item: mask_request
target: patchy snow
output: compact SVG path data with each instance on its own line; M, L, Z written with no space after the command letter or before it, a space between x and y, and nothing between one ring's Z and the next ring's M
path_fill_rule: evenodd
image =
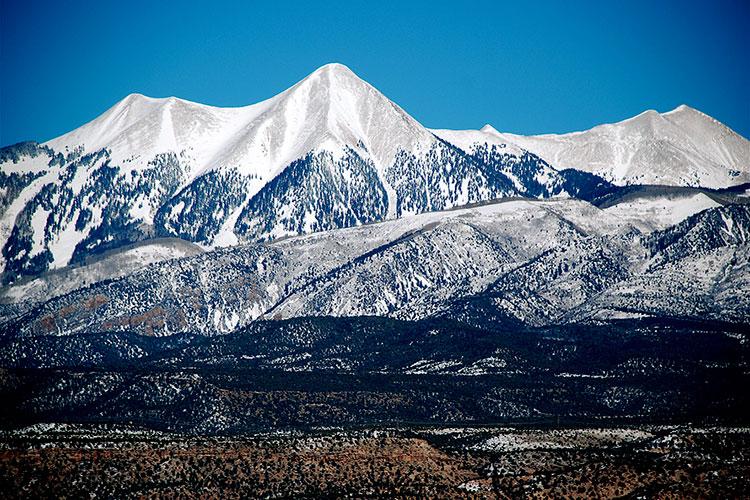
M239 244L239 240L234 231L235 225L245 206L244 202L233 211L227 219L223 223L221 228L213 240L210 248L216 248L234 246Z
M27 281L22 281L17 284L0 289L0 301L12 303L28 302L36 302L64 294L74 289L107 279L114 279L129 274L138 269L155 262L194 255L201 252L198 246L178 240L155 240L132 248L119 250L85 266L62 268ZM50 248L64 258L63 252L72 252L71 246L81 234L76 233L71 236L51 243ZM74 231L74 223L66 227L66 231Z
M0 242L3 246L11 234L17 216L21 211L41 190L46 184L56 181L58 177L58 171L50 171L30 183L13 201L2 214L0 221ZM9 164L7 163L2 165L3 169Z
M646 430L624 428L620 429L561 429L552 431L532 430L503 432L472 447L477 450L503 452L531 450L554 449L571 449L591 447L599 447L605 445L613 446L648 440L655 436Z
M185 203L181 200L171 208L170 214L170 218L175 218L179 216L181 214L185 207Z
M45 229L50 212L40 207L38 207L31 217L31 227L33 231L33 245L29 255L33 256L38 254L45 250Z
M218 332L230 332L234 330L239 323L240 319L239 315L233 311L226 312L220 308L216 308L213 313L213 322L214 326Z
M482 483L477 480L472 480L459 484L458 488L466 491L470 493L477 493L484 489Z
M80 193L82 189L86 184L88 180L91 168L86 168L82 167L77 168L76 172L69 186L75 195L76 194Z
M687 197L683 196L641 197L632 200L628 200L605 209L608 214L619 217L628 222L647 230L662 229L678 223L692 215L707 209L721 205L705 194L698 193Z
M75 229L75 217L64 225L62 231L57 234L49 243L48 247L54 258L50 268L55 269L66 266L70 261L77 245L85 238L86 234L80 232Z
M2 172L8 175L14 173L21 174L42 172L50 169L48 164L50 159L47 154L41 154L33 157L24 156L17 162L8 161L0 164L2 168Z
M421 360L414 363L405 369L403 373L410 374L420 374L437 373L449 368L462 365L460 361L454 360L443 360L439 361L433 360Z
M145 194L141 194L133 203L129 211L130 218L136 221L141 221L147 224L153 224L153 215L149 199Z
M643 313L627 311L607 309L602 310L597 312L593 317L594 319L599 320L613 320L636 319L640 319L648 317L648 315Z
M496 356L492 356L478 360L471 365L461 368L457 373L461 375L481 375L494 372L507 366L507 362L503 359Z

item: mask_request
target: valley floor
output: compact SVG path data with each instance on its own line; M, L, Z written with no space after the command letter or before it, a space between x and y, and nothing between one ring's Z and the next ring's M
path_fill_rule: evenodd
M652 426L605 428L452 427L313 430L304 432L281 432L229 437L199 437L111 427L40 426L4 433L0 443L0 490L6 498L74 497L109 498L157 497L164 498L316 497L373 496L513 498L526 497L587 497L732 498L750 495L750 428L726 427Z

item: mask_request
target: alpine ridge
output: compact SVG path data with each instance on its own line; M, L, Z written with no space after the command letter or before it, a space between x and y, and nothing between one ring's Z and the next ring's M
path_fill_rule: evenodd
M84 262L127 245L162 238L178 238L209 249L360 225L508 197L544 198L568 196L591 201L611 194L618 184L656 184L722 188L750 181L748 141L706 115L685 106L664 114L649 111L629 120L572 135L526 137L501 133L488 124L478 131L429 130L344 65L328 63L282 93L256 104L235 108L217 108L172 97L156 99L133 93L92 121L68 133L44 143L25 142L0 149L0 246L3 283Z
M596 174L616 184L649 184L721 188L750 182L750 142L721 123L707 115L686 105L681 105L665 114L650 110L617 123L600 125L587 131L558 135L552 134L526 137L514 134L495 134L503 141L513 143L538 155L557 168L573 168Z

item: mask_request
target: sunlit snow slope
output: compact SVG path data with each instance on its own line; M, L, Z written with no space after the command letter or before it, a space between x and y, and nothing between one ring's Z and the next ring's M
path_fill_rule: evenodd
M558 169L573 168L597 174L616 184L650 184L695 186L719 188L750 182L750 142L713 118L686 105L682 105L664 114L649 110L634 117L617 123L601 125L586 131L559 135L522 136L513 134L499 134L500 140L511 142L538 155Z

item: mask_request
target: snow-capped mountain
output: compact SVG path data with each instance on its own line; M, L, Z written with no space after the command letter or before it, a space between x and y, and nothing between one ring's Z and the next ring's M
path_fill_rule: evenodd
M261 103L239 108L221 108L203 105L172 97L157 99L137 94L131 94L93 121L71 132L44 144L56 151L69 151L81 147L85 155L106 148L113 150L109 158L115 163L132 163L134 167L145 167L149 158L163 152L173 152L181 158L188 181L211 170L236 169L245 176L258 179L259 186L265 184L283 168L312 151L325 150L341 154L343 148L350 147L369 152L375 162L381 165L389 165L399 150L412 150L433 144L434 138L414 120L379 92L341 64L330 64L322 67L289 89Z
M685 106L664 114L649 111L629 120L570 135L526 137L501 133L488 124L480 130L429 130L345 66L329 63L273 98L248 106L223 109L182 100L131 94L88 124L45 143L26 142L0 149L0 358L6 404L0 429L29 424L85 423L142 425L172 432L215 433L223 439L235 432L254 432L258 439L312 430L348 425L383 427L387 422L458 423L493 424L588 422L598 425L647 417L716 423L717 414L735 423L748 412L736 389L746 385L750 322L750 188L750 143L715 120ZM25 431L7 433L16 443L43 435ZM491 487L504 482L491 465Z
M512 143L539 156L558 169L574 168L596 174L617 185L632 184L680 185L721 188L750 182L750 141L711 117L686 105L682 105L671 111L660 114L652 109L618 123L600 125L586 131L557 135L522 136L508 133L500 134L489 126L482 129L482 136L496 141Z
M0 149L0 240L3 283L83 262L91 256L153 238L174 237L211 248L355 226L506 197L546 198L564 195L591 201L612 194L618 184L656 184L722 187L750 181L750 143L710 117L684 106L665 114L649 111L626 121L574 134L528 137L500 133L488 125L477 131L428 130L382 94L341 64L327 64L285 91L259 104L235 108L216 108L171 97L156 99L133 93L88 124L46 143L22 143ZM695 205L708 209L711 200L698 197ZM678 221L682 213L677 206L676 218L665 217L665 223ZM640 200L633 210L649 210Z
M82 261L87 255L153 237L175 237L213 247L351 226L507 196L547 197L565 193L565 179L538 157L519 149L493 145L470 154L436 137L385 96L341 64L332 64L322 67L286 91L261 103L241 108L215 108L175 98L155 99L133 93L91 122L45 144L23 143L3 149L0 155L0 206L3 210L0 228L5 281Z

